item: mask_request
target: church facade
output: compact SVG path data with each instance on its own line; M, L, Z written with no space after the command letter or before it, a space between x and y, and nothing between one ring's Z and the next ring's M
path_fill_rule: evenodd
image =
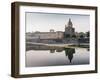
M73 28L73 24L71 20L70 18L67 25L65 25L65 36L71 36L71 37L75 35L75 28Z

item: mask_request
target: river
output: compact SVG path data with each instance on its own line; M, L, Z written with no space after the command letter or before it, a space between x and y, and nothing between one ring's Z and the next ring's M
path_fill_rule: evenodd
M50 66L54 66L69 65L80 65L85 64L83 65L88 64L89 64L90 60L88 59L90 59L89 55L90 57L89 49L85 48L58 48L52 47L54 48L43 46L45 47L41 46L43 47L39 46L35 46L31 48L26 51L26 58L25 56L26 60L26 67L37 67Z

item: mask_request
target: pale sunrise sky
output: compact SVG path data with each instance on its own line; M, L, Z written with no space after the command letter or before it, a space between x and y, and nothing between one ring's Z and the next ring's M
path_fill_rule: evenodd
M33 13L35 12L31 13L27 12L25 13L26 27L26 32L33 32L37 31L44 32L48 32L51 30L49 29L54 29L56 31L64 31L65 29L65 24L67 24L70 17L73 24L74 29L75 27L75 32L85 32L89 31L90 27L90 16L88 15L84 15L70 14L60 14L56 13L58 14L53 13L55 14L51 13L53 14L49 13Z

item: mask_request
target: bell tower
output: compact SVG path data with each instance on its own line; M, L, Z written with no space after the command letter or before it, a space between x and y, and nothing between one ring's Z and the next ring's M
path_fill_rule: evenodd
M74 27L73 26L71 19L69 17L68 25L66 26L70 27Z
M75 29L73 28L73 24L70 18L69 19L69 20L67 24L66 26L65 24L65 36L71 36L75 34Z

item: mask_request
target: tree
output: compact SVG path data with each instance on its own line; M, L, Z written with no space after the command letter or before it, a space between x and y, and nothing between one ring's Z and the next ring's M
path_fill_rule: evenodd
M84 36L82 35L80 35L80 38L84 38Z
M90 36L90 32L88 32L90 31L86 32L86 37L89 37Z
M73 38L76 38L76 35L72 35Z

